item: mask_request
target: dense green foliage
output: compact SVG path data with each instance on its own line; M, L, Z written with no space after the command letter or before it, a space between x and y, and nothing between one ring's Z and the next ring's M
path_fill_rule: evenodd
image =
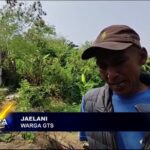
M20 111L28 111L34 108L45 111L79 111L79 105L81 101L83 95L88 89L102 84L98 76L98 72L95 71L96 66L93 60L87 62L81 60L81 54L84 48L90 46L89 41L79 48L72 42L64 38L57 35L54 26L47 25L42 18L42 16L47 14L42 10L41 2L35 2L30 5L25 5L22 1L13 5L8 4L0 10L0 47L2 52L4 56L2 61L3 73L3 85L9 87L13 90L19 92L18 109ZM72 106L71 109L68 107Z

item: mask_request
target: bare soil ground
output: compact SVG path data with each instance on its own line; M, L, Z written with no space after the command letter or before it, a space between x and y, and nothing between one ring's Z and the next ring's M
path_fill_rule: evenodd
M78 136L78 132L37 132L35 141L33 141L31 142L23 139L20 133L13 133L14 135L14 137L11 142L0 142L0 149L72 149L82 149L82 142L80 142Z

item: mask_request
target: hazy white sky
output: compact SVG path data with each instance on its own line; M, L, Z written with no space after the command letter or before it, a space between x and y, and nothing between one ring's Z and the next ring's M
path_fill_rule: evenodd
M47 12L47 16L45 18L46 22L56 27L56 32L60 35L65 37L69 40L74 42L74 43L79 45L84 43L86 40L92 41L96 38L99 32L105 27L114 24L125 24L132 27L133 28L138 32L141 38L141 44L146 47L149 51L150 54L150 1L41 1L43 6L43 9Z
M57 1L58 2L50 1L43 1L43 9L46 10L47 14L46 19L49 24L52 24L56 26L56 31L60 34L64 36L75 43L76 44L81 44L85 42L86 40L90 40L90 41L95 39L100 31L105 27L114 24L125 24L130 26L136 30L139 34L141 38L141 42L143 46L147 47L147 49L150 49L150 1L94 1L61 1L63 2Z

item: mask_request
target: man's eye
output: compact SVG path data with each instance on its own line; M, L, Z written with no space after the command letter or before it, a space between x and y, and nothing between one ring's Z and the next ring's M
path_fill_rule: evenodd
M127 61L125 60L118 60L112 63L114 65L121 65L125 63Z
M105 64L99 64L99 68L102 69L106 69L107 67L107 65Z

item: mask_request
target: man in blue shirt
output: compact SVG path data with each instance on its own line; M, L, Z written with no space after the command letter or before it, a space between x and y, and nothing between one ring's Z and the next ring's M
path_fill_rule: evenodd
M82 59L88 59L94 57L96 58L96 62L99 68L100 73L101 77L107 83L104 87L97 89L88 91L86 95L83 98L81 106L81 111L84 112L136 112L135 106L141 104L146 104L150 103L150 79L147 83L143 78L141 74L141 66L145 64L147 59L147 50L141 46L140 42L140 38L136 31L128 26L124 25L112 25L102 30L95 41L92 46L84 51L82 55ZM142 140L144 137L144 132L123 132L121 131L114 134L108 132L98 133L87 133L81 132L80 137L81 140L88 140L90 150L91 149L139 149L146 148L146 146L143 146ZM148 75L148 79L150 78Z

